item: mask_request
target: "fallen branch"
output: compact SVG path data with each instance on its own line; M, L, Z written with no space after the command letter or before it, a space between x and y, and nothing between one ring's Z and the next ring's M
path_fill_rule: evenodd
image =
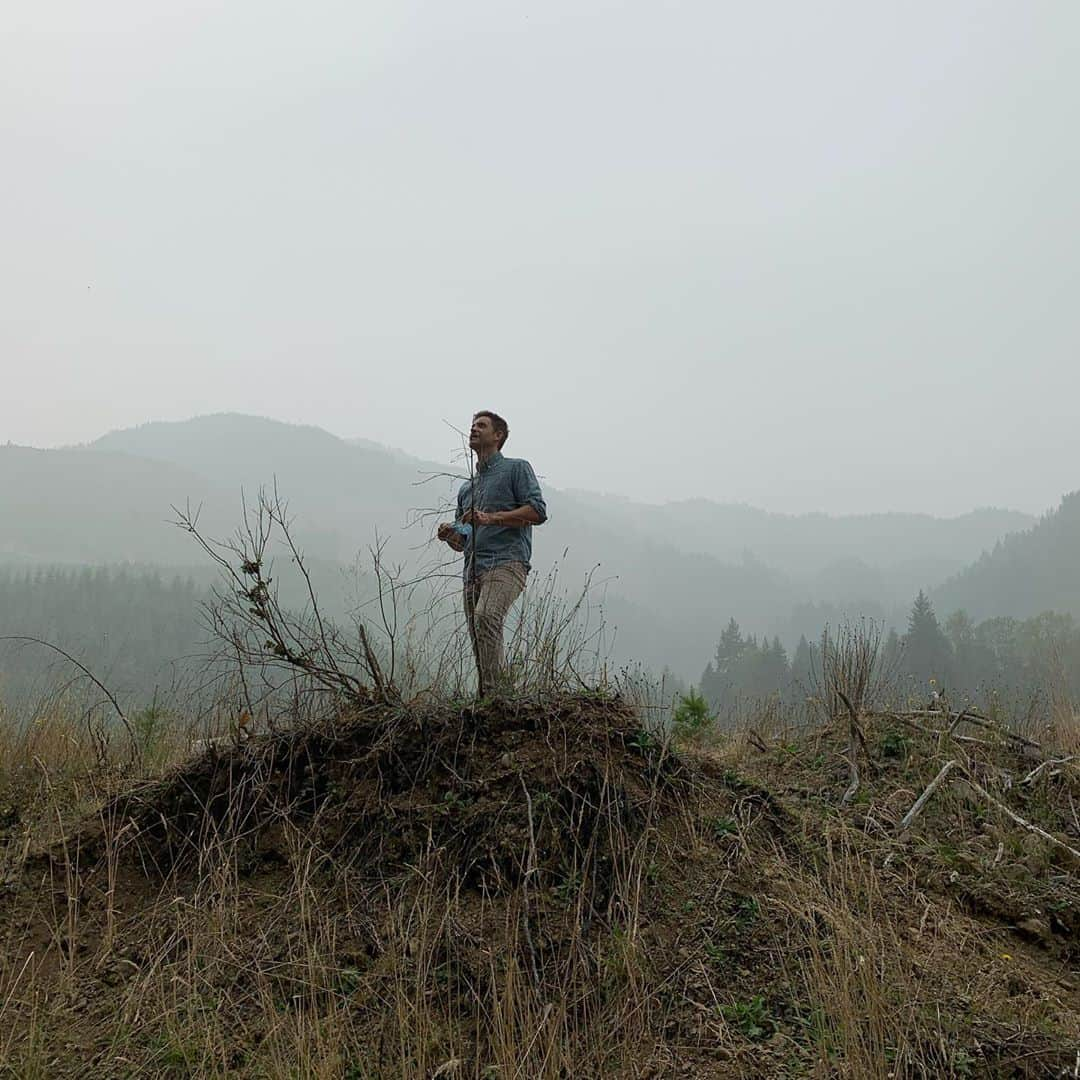
M1080 861L1080 851L1060 840L1045 830L1023 818L986 790L957 759L951 759L941 769L900 822L899 828L903 830L909 827L929 799L952 770L956 769L970 788L987 801L999 809L1013 822L1028 831L1034 833L1055 846L1063 849Z
M926 803L953 768L960 766L960 762L955 758L946 763L918 798L912 807L901 821L899 826L901 830L907 829L921 811Z
M893 712L880 714L891 720L897 721L922 734L941 738L950 733L945 729L925 726L909 719L910 714L901 714ZM987 746L999 745L989 740L960 734L952 734L951 737L956 741Z
M904 714L892 712L883 714L887 718L901 723L923 734L940 735L944 733L942 729L934 728L929 728L922 724L918 723L911 719L909 714Z
M1075 755L1071 755L1063 758L1054 758L1048 759L1036 767L1020 781L1021 785L1026 785L1031 783L1046 769L1054 766L1066 764L1075 760Z
M843 690L837 687L835 692L847 709L849 714L849 750L850 782L841 801L845 806L854 796L860 787L860 774L858 762L858 751L860 744L867 757L868 762L871 761L859 721L859 711L853 704Z
M849 742L849 772L850 778L849 785L844 794L841 801L842 805L849 803L860 787L860 775L857 757L857 743L853 736Z
M958 713L949 726L947 732L950 737L954 735L956 729L959 725L969 714L969 710L965 709Z
M1025 736L994 723L974 710L966 709L955 715L950 713L945 716L946 721L951 723L948 734L952 734L961 721L964 721L997 733L1003 737L1036 748L1041 748L1041 744ZM892 714L896 719L911 718L940 718L943 714L937 710L910 710L900 714Z
M951 737L956 741L984 746L999 746L999 744L987 739L982 739L974 736L960 735L955 735Z
M974 790L1005 813L1014 823L1046 840L1052 844L1063 849L1080 861L1080 851L1063 842L1033 823L1027 821L989 793L969 775L965 775L965 780Z

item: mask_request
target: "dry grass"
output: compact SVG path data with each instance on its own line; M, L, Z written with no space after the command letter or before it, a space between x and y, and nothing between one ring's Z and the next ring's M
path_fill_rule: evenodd
M77 717L55 713L7 730L0 742L5 888L0 904L0 1076L478 1077L653 1076L953 1077L1070 1075L1080 1037L1075 869L958 786L946 786L907 836L895 826L950 748L881 717L867 720L872 769L854 806L844 807L846 733L773 713L684 756L675 773L668 751L608 698L584 696L425 720L396 715L399 742L378 746L379 771L367 773L373 748L337 722L324 801L308 813L281 782L283 732L189 763L183 750L195 733L169 726L140 781L102 763ZM1049 770L1021 789L1022 752L1005 744L978 748L971 768L999 796L1075 843L1075 775ZM209 808L210 779L231 770L225 813L210 814L183 857L165 855L174 837L135 809L158 806L180 821L170 794L186 783ZM1064 717L1054 738L1077 739ZM408 776L392 780L394 759Z

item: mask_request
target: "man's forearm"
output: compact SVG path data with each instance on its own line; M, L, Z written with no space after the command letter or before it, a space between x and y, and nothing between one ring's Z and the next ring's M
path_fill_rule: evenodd
M502 511L494 511L489 514L490 524L502 527L519 528L527 526L540 524L542 520L535 508L530 505L525 505L512 510Z

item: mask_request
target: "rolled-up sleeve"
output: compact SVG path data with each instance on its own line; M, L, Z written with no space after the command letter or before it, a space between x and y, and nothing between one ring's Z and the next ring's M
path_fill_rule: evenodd
M540 523L546 522L548 518L546 504L540 486L534 471L528 461L518 459L517 466L514 476L514 494L518 506L529 505L536 511L540 518Z

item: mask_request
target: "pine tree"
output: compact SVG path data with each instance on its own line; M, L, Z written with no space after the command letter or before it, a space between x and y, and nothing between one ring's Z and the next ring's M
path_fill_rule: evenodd
M728 673L733 665L741 658L749 643L742 638L741 631L736 621L732 616L728 625L722 633L716 649L715 660L715 668L718 675L723 675Z
M882 670L891 677L896 675L899 671L902 657L903 647L901 640L895 628L890 629L883 648L882 657Z
M921 589L909 615L908 631L904 639L904 667L907 673L918 682L925 683L933 679L940 688L951 685L954 667L952 648L939 623L930 599Z

